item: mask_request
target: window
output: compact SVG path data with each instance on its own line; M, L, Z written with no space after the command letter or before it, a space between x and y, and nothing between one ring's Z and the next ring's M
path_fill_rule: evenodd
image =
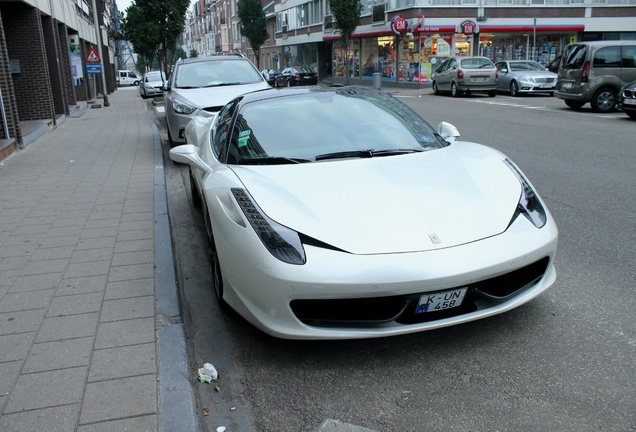
M597 50L594 56L593 63L594 67L620 67L621 63L621 51L619 46L609 46Z
M372 21L375 22L385 22L385 14L386 4L382 4L378 5L374 5L372 11Z
M219 161L223 162L224 156L223 154L226 153L229 134L231 128L233 115L238 102L236 101L228 105L222 109L218 115L217 126L214 128L215 134L212 138L213 140L213 150Z
M636 46L623 46L622 51L622 67L629 68L636 68Z

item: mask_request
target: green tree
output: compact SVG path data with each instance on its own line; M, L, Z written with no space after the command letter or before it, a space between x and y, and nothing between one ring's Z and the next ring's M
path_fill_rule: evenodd
M345 57L345 70L346 84L349 84L349 60L351 48L350 43L352 34L360 24L360 17L362 10L362 6L359 0L329 0L331 11L334 18L333 29L342 36L342 41Z
M143 57L147 65L152 65L154 58L158 59L162 69L167 77L170 67L168 54L175 51L177 39L184 29L184 16L190 2L189 0L134 0L126 10L126 16L121 23L121 31L127 40L132 43L134 51Z
M267 30L267 21L260 0L240 0L238 3L238 14L240 21L241 34L247 38L255 54L257 66L260 70L260 49L263 44L269 37Z
M190 50L189 57L192 58L198 57L198 52L197 54L196 48L195 50L194 48Z

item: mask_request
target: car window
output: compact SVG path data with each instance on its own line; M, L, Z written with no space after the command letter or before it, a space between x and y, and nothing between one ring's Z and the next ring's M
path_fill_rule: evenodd
M609 47L604 47L597 50L594 55L593 64L596 67L620 67L621 63L621 51L620 46L607 46Z
M542 71L546 69L538 63L536 62L529 61L527 62L511 62L510 65L510 69L513 71Z
M622 46L622 67L631 68L636 68L636 46Z
M175 88L194 88L211 87L223 85L234 85L256 83L262 81L262 76L252 65L248 60L239 60L229 59L227 60L199 61L200 62L184 63L178 66L175 76Z
M398 149L419 151L444 146L431 127L408 107L390 97L385 96L369 97L358 97L345 91L313 92L281 98L273 98L245 104L238 113L231 139L227 163L249 163L249 159L274 158L288 158L314 161L317 155L337 152L373 150L377 151ZM286 128L282 131L277 123L271 121L271 112L284 112L286 116Z
M569 45L565 50L562 58L562 62L561 67L564 69L581 69L584 63L588 49L586 45Z
M477 69L490 68L494 68L494 64L486 58L482 58L476 57L478 58L466 58L460 59L460 64L463 69Z
M216 127L214 128L213 145L213 150L216 156L220 161L224 161L224 155L226 152L228 139L233 117L238 101L236 100L227 104L219 113L216 122Z

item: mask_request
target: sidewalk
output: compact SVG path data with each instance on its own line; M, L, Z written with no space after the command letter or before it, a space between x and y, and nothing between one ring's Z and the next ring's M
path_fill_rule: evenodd
M0 164L0 430L4 432L23 431L198 431L198 425L175 280L167 211L161 142L151 109L135 91L120 89L109 96L110 107L86 110L79 118L68 118L58 127Z

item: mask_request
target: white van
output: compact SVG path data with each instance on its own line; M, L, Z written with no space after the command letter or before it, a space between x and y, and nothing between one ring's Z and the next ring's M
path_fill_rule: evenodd
M141 79L136 76L134 72L126 70L119 70L117 74L117 86L128 86L132 85L136 86L140 84Z

